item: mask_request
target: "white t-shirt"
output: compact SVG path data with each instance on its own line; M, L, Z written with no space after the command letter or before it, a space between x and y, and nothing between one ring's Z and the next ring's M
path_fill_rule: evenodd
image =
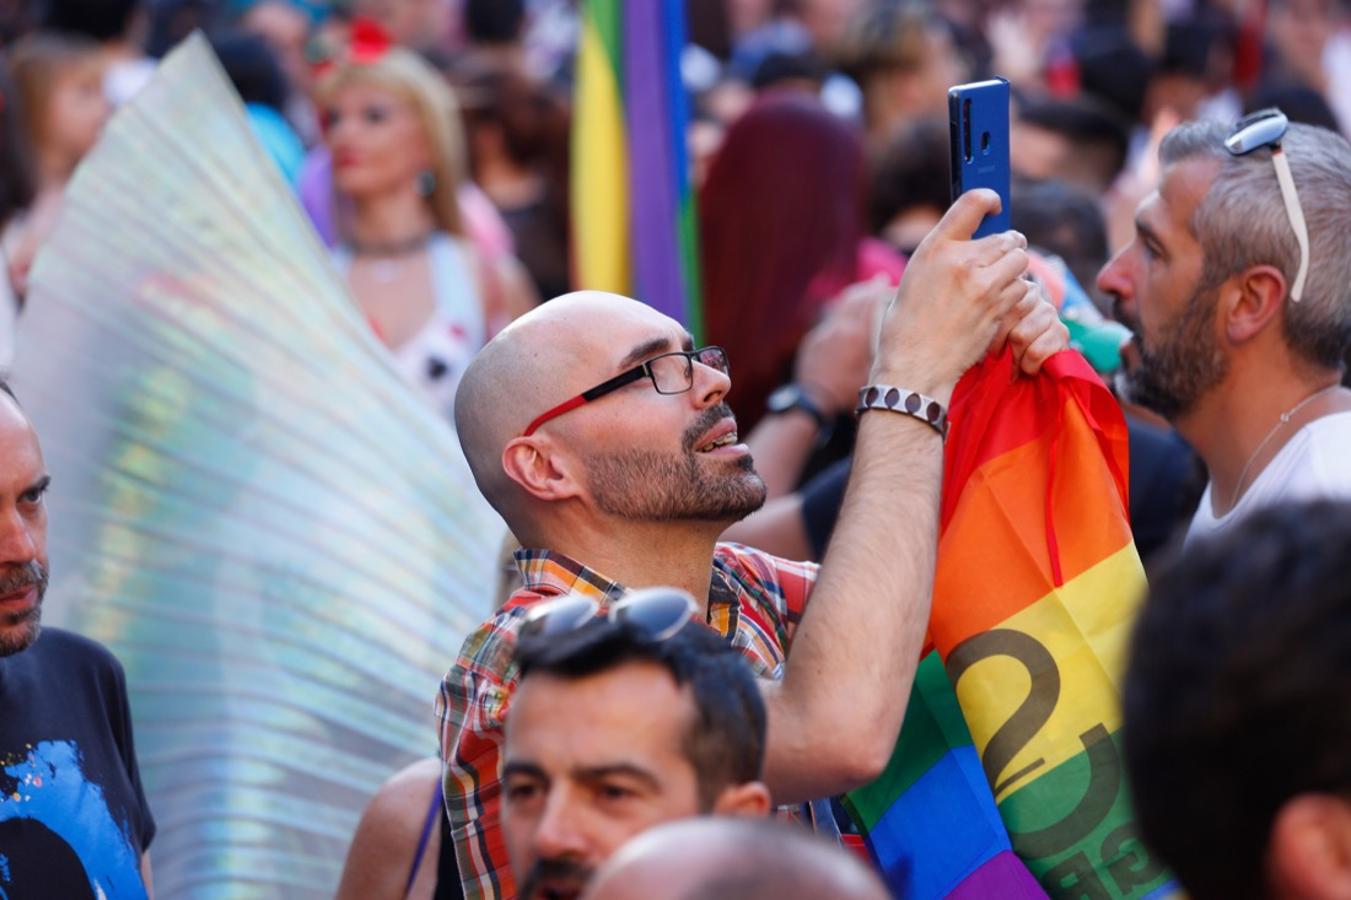
M1212 484L1207 485L1187 534L1187 542L1222 532L1259 508L1279 502L1318 499L1351 499L1351 411L1323 416L1301 427L1255 479L1231 511L1217 518L1212 509Z

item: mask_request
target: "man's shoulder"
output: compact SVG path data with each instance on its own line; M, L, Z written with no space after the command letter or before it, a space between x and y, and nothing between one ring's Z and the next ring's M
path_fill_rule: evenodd
M519 629L530 609L542 601L554 599L522 587L513 593L504 604L465 638L455 662L447 674L447 680L469 676L499 680L507 678L513 667Z
M24 652L34 654L32 658L35 663L45 666L56 666L64 669L121 675L122 667L114 655L102 644L92 639L64 629L43 625L36 641Z
M733 569L759 579L776 582L784 577L805 578L814 582L819 566L813 562L788 560L739 543L724 542L716 544L713 565Z
M1351 411L1322 417L1308 424L1290 443L1291 453L1278 454L1281 463L1274 475L1272 489L1273 499L1345 498L1351 495L1351 455L1346 452L1351 444Z

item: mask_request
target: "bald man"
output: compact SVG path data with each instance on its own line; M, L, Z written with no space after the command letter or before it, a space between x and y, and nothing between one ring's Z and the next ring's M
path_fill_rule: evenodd
M152 884L149 849L156 827L140 782L123 668L105 648L80 636L40 624L48 578L46 494L50 481L36 433L7 384L0 379L0 898L37 897L148 897Z
M724 817L704 817L658 826L633 839L614 854L583 895L584 900L790 900L887 900L889 894L878 879L861 861L842 849L801 830L774 821Z
M456 400L456 427L478 485L525 548L516 555L524 586L467 640L437 699L447 812L467 898L509 898L517 895L498 820L512 802L500 785L502 727L518 677L511 661L521 623L539 604L561 597L586 597L603 609L629 589L672 584L704 600L699 616L744 654L759 678L769 720L764 780L780 805L837 795L876 777L889 758L900 727L928 621L937 539L946 404L959 377L992 347L1008 339L1028 372L1066 345L1066 334L1052 310L1021 277L1027 265L1024 238L1011 232L972 241L971 234L1000 201L991 191L964 194L918 248L883 320L867 398L876 406L860 419L851 482L822 570L717 540L724 528L763 504L765 490L724 399L731 386L729 363L719 348L696 348L680 324L636 301L593 291L563 296L524 316L490 342L466 370Z

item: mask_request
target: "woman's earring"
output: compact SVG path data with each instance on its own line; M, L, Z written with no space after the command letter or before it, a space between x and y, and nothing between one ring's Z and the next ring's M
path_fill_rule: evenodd
M430 170L422 170L417 177L417 182L419 193L424 197L429 197L434 194L436 187L436 177L434 172Z

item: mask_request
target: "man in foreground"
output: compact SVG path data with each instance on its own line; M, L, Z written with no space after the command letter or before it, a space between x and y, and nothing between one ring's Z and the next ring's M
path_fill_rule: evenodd
M698 615L748 658L769 713L764 779L779 805L836 795L873 779L887 763L899 730L928 620L937 538L946 403L958 378L993 346L1009 339L1028 372L1067 344L1053 309L1021 278L1026 266L1025 240L1013 231L971 241L976 226L1000 201L991 191L972 191L959 199L914 255L884 319L856 445L854 469L840 520L822 570L716 540L726 526L761 506L766 492L724 399L731 388L729 362L718 347L696 349L681 325L634 300L590 291L558 298L517 320L484 348L465 373L456 401L456 428L479 487L525 548L517 556L525 584L493 619L468 638L438 697L447 808L468 898L516 896L499 828L501 731L519 675L512 662L517 633L532 606L550 597L588 598L606 607L631 588L672 584L701 599Z
M54 628L40 629L41 607L47 584L46 513L44 498L49 481L36 435L7 385L0 382L0 897L148 897L151 881L148 849L156 828L144 797L136 761L123 670L107 650L86 639Z
M629 595L647 607L631 619L617 622L572 617L564 631L522 640L516 659L520 678L505 729L502 825L520 897L572 898L578 895L600 865L633 836L663 822L709 814L765 817L770 809L769 791L760 780L765 748L765 709L749 665L715 631L689 619L696 605L684 592L653 589ZM655 626L646 625L655 615L663 619Z
M1125 757L1142 837L1170 867L1189 896L1201 900L1273 898L1351 898L1351 604L1351 504L1322 502L1275 506L1257 513L1222 537L1196 541L1154 582L1137 624L1124 691Z

